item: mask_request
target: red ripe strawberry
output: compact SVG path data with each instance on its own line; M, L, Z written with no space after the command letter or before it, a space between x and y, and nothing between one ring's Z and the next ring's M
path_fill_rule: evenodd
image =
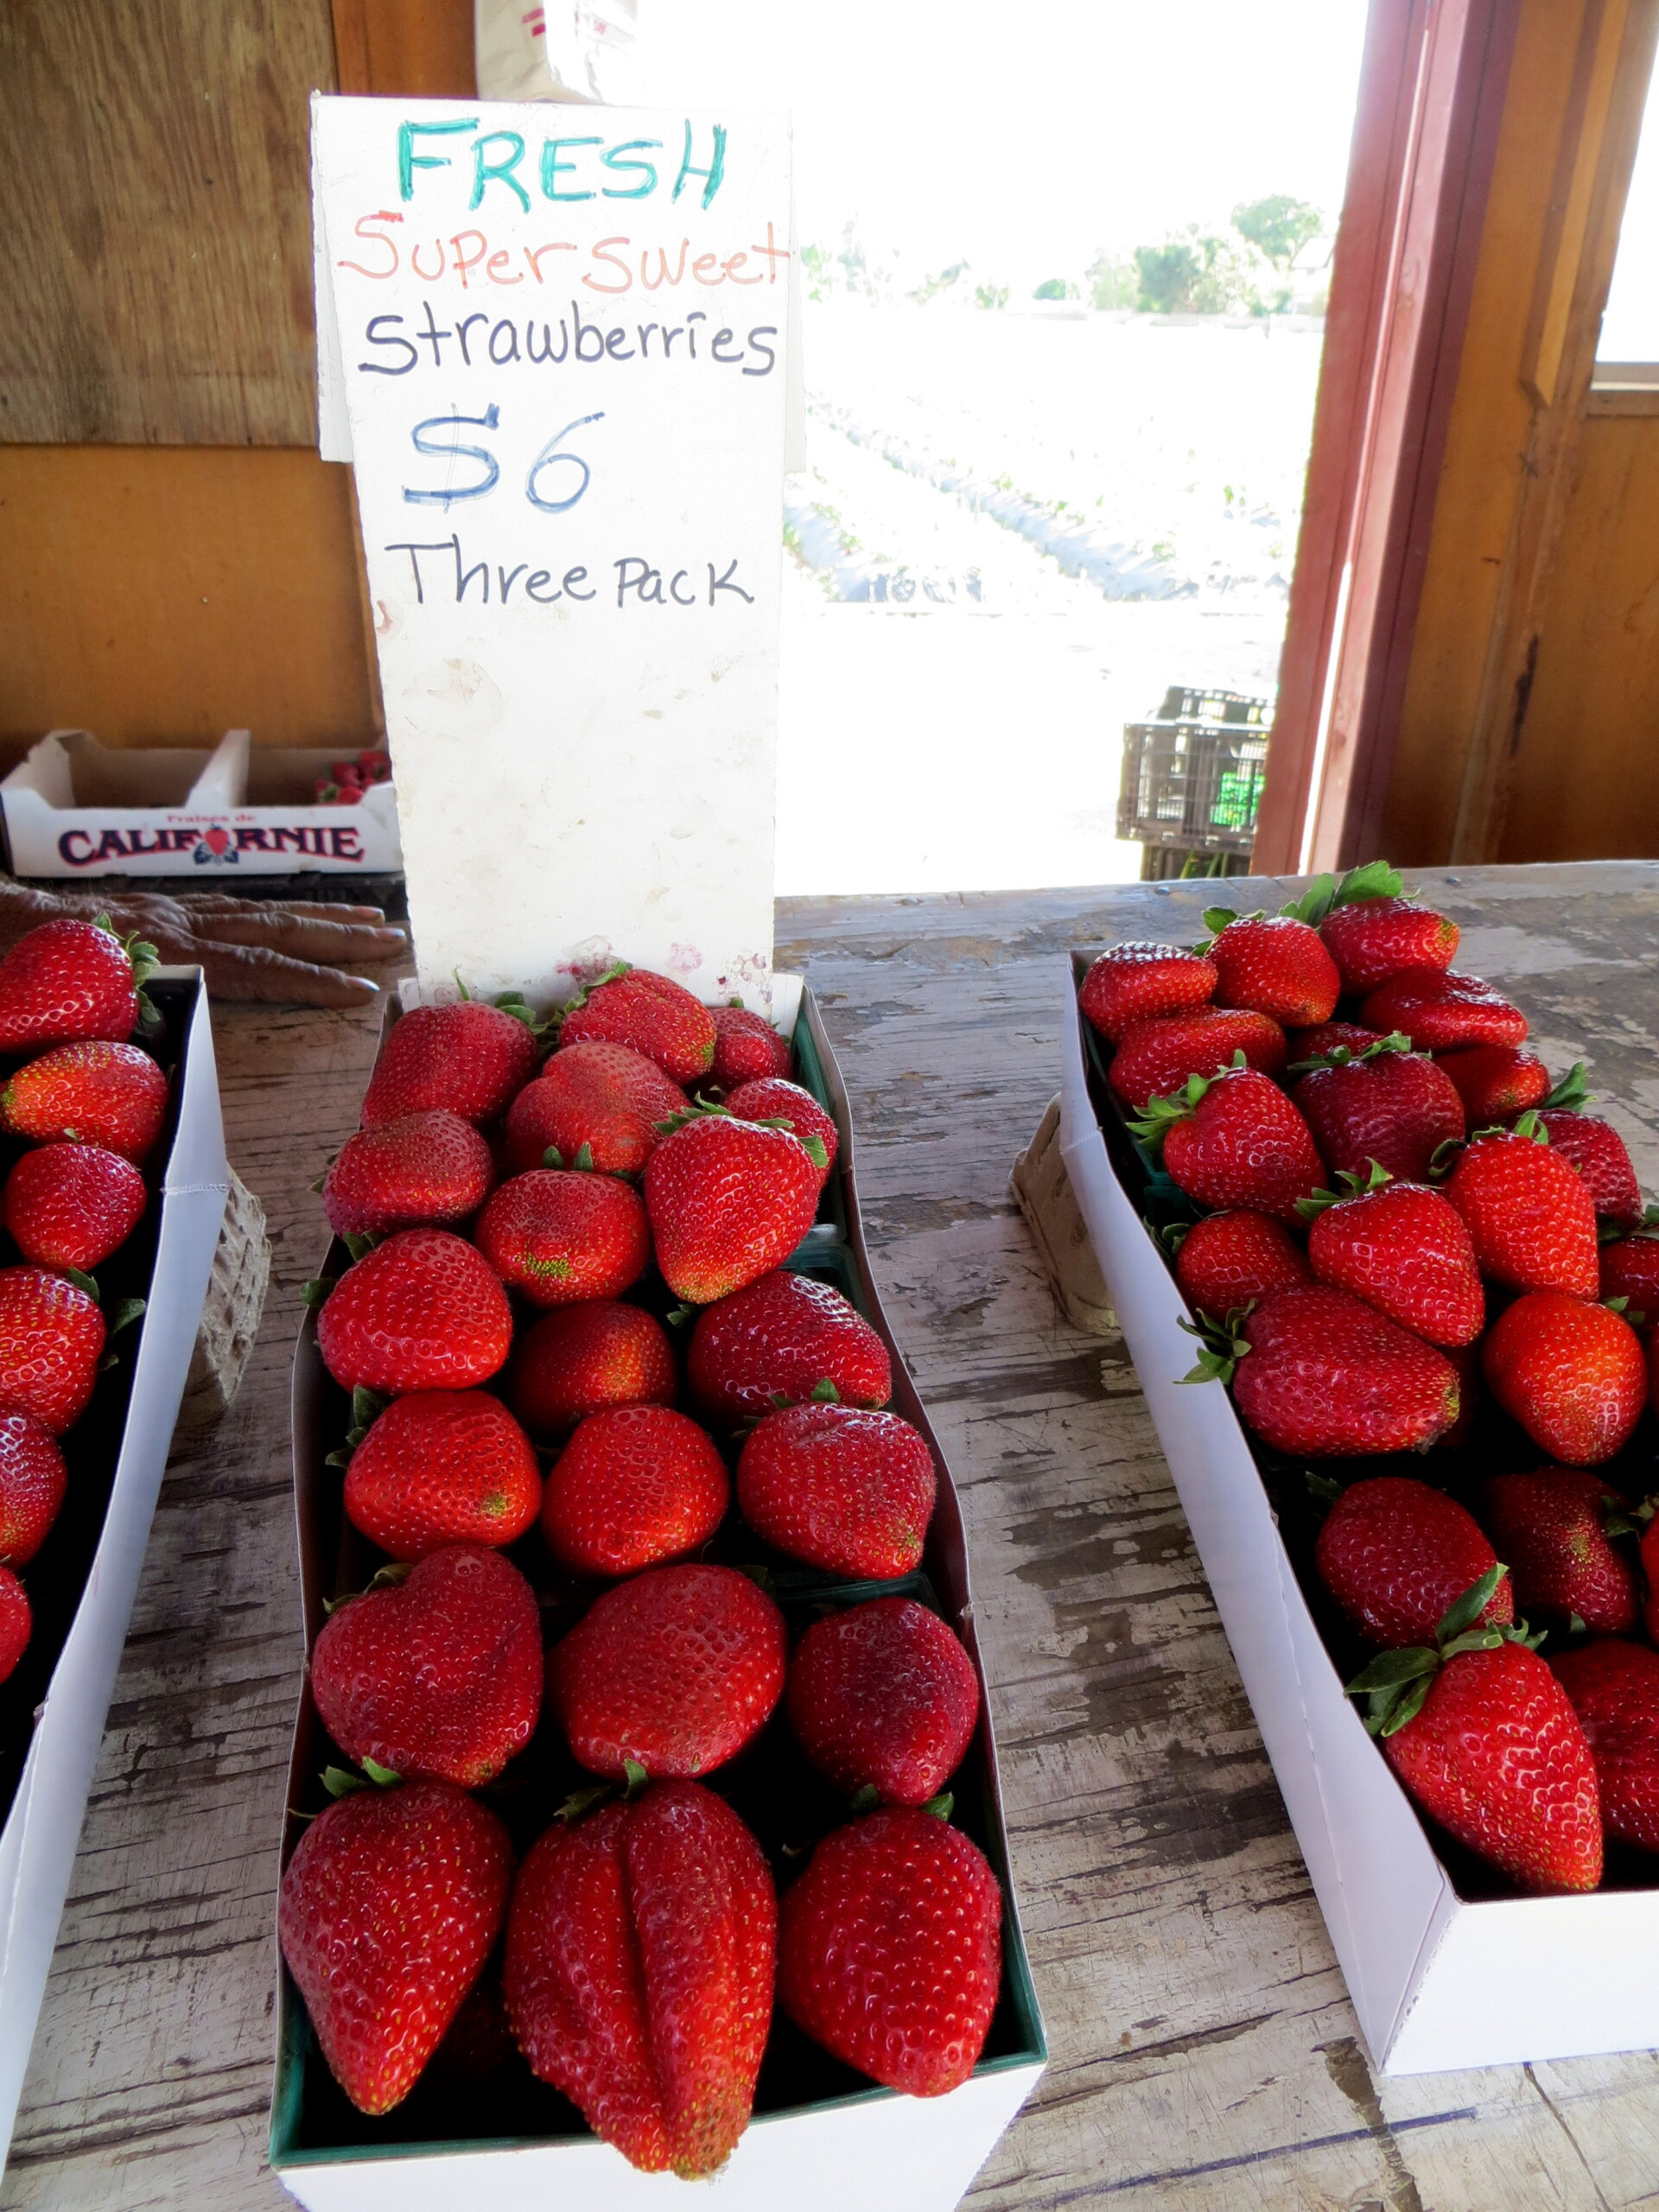
M556 1562L578 1573L620 1578L695 1551L715 1534L730 1503L730 1484L723 1460L705 1432L684 1414L658 1406L630 1406L597 1413L581 1423L548 1476L541 1527Z
M282 1880L277 1929L283 1956L306 2003L326 2062L352 2103L372 2116L385 2113L408 2094L486 1963L505 1916L514 1859L507 1831L495 1814L452 1784L421 1781L351 1794L326 1808L302 1835Z
M717 1031L713 1014L678 982L649 971L620 966L588 989L564 1014L558 1033L561 1050L581 1042L601 1040L624 1044L653 1062L677 1084L685 1085L709 1074L713 1064Z
M522 1428L498 1399L480 1390L424 1390L397 1398L378 1416L351 1457L345 1478L343 1503L349 1521L395 1560L414 1561L454 1543L505 1547L533 1524L539 1510L543 1484L537 1458Z
M1479 1128L1506 1121L1541 1103L1551 1089L1550 1077L1541 1058L1526 1048L1500 1045L1476 1045L1441 1055L1439 1063L1463 1100L1467 1127Z
M1534 1140L1525 1116L1516 1132L1480 1135L1463 1152L1444 1188L1470 1230L1481 1274L1489 1281L1521 1292L1556 1288L1586 1300L1597 1295L1599 1271L1594 1205L1581 1176L1543 1139Z
M1456 1372L1445 1356L1361 1300L1345 1292L1319 1286L1273 1292L1240 1325L1232 1348L1236 1363L1205 1353L1191 1380L1231 1379L1241 1418L1273 1449L1300 1457L1348 1457L1412 1449L1434 1441L1458 1417L1459 1397Z
M697 1116L664 1140L645 1165L645 1193L659 1269L676 1297L703 1306L728 1296L771 1271L794 1251L816 1219L822 1168L814 1147L785 1130L766 1128L718 1113Z
M1114 947L1094 960L1078 990L1080 1008L1097 1033L1115 1045L1134 1024L1207 1004L1214 991L1218 974L1212 960L1172 945L1137 940Z
M328 1372L343 1387L396 1395L416 1390L463 1389L487 1381L505 1363L512 1339L512 1312L499 1280L480 1252L450 1232L423 1229L400 1232L373 1249L346 1271L317 1313L317 1344Z
M1605 1301L1623 1298L1628 1301L1630 1319L1639 1313L1647 1325L1659 1321L1659 1236L1637 1235L1624 1237L1599 1246L1599 1297Z
M803 1086L780 1077L769 1076L743 1083L730 1092L725 1102L728 1112L742 1121L764 1122L781 1120L788 1123L793 1134L804 1140L816 1135L824 1149L824 1164L820 1175L821 1185L827 1181L837 1155L839 1139L834 1119Z
M1522 1295L1503 1313L1482 1342L1483 1371L1494 1399L1552 1459L1573 1466L1600 1464L1621 1450L1635 1429L1648 1396L1648 1376L1640 1339L1618 1314L1555 1289Z
M24 1586L9 1569L0 1566L0 1683L10 1678L24 1654L32 1633L32 1610Z
M623 1045L599 1041L568 1046L550 1058L540 1077L520 1091L508 1112L505 1126L507 1164L515 1173L549 1166L574 1166L585 1145L590 1166L604 1173L638 1173L658 1141L658 1124L685 1110L685 1095L653 1062ZM550 1148L560 1155L556 1161L546 1160Z
M495 1122L536 1071L537 1054L535 1037L524 1020L482 1000L467 999L448 1004L418 1007L402 1016L388 1032L363 1103L362 1125L368 1129L416 1112L447 1110L475 1125Z
M1134 1025L1126 1032L1108 1070L1111 1088L1136 1112L1144 1112L1155 1098L1174 1092L1190 1076L1213 1077L1233 1066L1236 1054L1243 1052L1247 1065L1268 1076L1278 1076L1287 1065L1284 1033L1268 1017L1246 1010L1226 1010L1207 1006Z
M62 1454L53 1435L40 1421L23 1413L0 1414L0 1561L11 1567L22 1567L34 1558L55 1521L64 1497L67 1476Z
M1292 1093L1331 1174L1366 1175L1373 1160L1397 1179L1421 1182L1427 1175L1433 1155L1444 1142L1464 1137L1466 1123L1461 1100L1444 1071L1427 1056L1389 1050L1311 1071L1295 1082Z
M1484 1299L1471 1240L1461 1217L1440 1193L1416 1184L1383 1180L1379 1185L1356 1186L1356 1195L1342 1199L1323 1192L1302 1209L1311 1217L1307 1254L1315 1278L1353 1293L1442 1350L1474 1342L1484 1325Z
M758 1536L785 1554L849 1579L889 1580L913 1573L919 1563L936 1495L937 1477L931 1452L920 1433L896 1414L834 1403L804 1403L772 1412L760 1421L742 1446L735 1485L740 1510Z
M778 1399L801 1402L827 1382L842 1404L873 1408L885 1405L892 1395L892 1372L887 1348L876 1332L833 1286L780 1268L702 1312L696 1323L688 1355L688 1381L696 1409L709 1421L727 1425L772 1409Z
M777 1905L771 1874L756 1841L729 1806L696 1783L671 1781L546 1832L527 1854L515 1888L507 1935L503 1988L514 2032L533 2071L574 2101L594 2132L640 2170L694 2178L716 2172L746 2129L771 2020L777 1945Z
M1529 1618L1541 1615L1563 1625L1574 1615L1597 1635L1623 1635L1635 1629L1639 1613L1635 1569L1610 1541L1605 1529L1610 1512L1624 1510L1628 1503L1599 1478L1581 1468L1552 1467L1488 1478L1482 1486L1483 1523L1509 1564L1516 1604Z
M1594 1764L1603 1823L1607 1835L1645 1851L1659 1853L1659 1653L1625 1641L1599 1640L1556 1656L1550 1663L1578 1715Z
M1633 1164L1623 1138L1607 1121L1580 1111L1547 1109L1538 1111L1537 1121L1546 1132L1553 1149L1580 1173L1589 1189L1597 1216L1623 1226L1634 1226L1643 1219L1643 1205Z
M1268 1076L1241 1067L1207 1079L1193 1076L1174 1096L1156 1098L1135 1129L1147 1143L1161 1143L1164 1167L1185 1192L1202 1205L1224 1208L1246 1207L1294 1224L1299 1222L1298 1203L1320 1188L1324 1170L1307 1126L1294 1104Z
M1519 1046L1529 1033L1526 1018L1513 1004L1479 977L1416 968L1394 975L1365 999L1361 1008L1362 1021L1387 1032L1402 1031L1419 1051L1441 1052L1478 1045Z
M718 1566L682 1565L655 1568L607 1590L550 1655L548 1693L578 1763L596 1773L620 1777L630 1761L657 1778L693 1778L727 1763L760 1730L779 1700L785 1681L785 1633L779 1611L745 1574Z
M118 1154L92 1145L51 1143L24 1152L11 1169L4 1191L5 1226L25 1259L42 1267L87 1270L99 1266L125 1242L146 1211L147 1193L143 1174L132 1162Z
M789 1044L772 1027L764 1015L736 1005L711 1008L717 1037L709 1080L725 1092L745 1082L772 1077L788 1077L792 1060Z
M0 1094L0 1121L8 1131L39 1142L61 1141L98 1145L142 1164L159 1136L168 1103L168 1080L153 1058L135 1046L113 1042L87 1042L60 1046L13 1072Z
M781 1904L779 1998L789 2018L836 2056L888 2088L915 2095L943 2095L968 2080L982 2050L1000 1991L1001 1894L995 1876L979 1849L960 1831L923 1810L899 1808L875 1812L825 1836Z
M1381 1041L1382 1033L1345 1020L1332 1020L1289 1033L1287 1039L1288 1061L1293 1071L1300 1062L1340 1052L1356 1058L1371 1045Z
M1373 1643L1392 1649L1430 1643L1446 1611L1497 1564L1491 1544L1466 1509L1429 1484L1408 1478L1379 1477L1357 1481L1341 1492L1330 1509L1316 1541L1316 1562L1321 1578L1356 1631ZM1514 1620L1513 1594L1506 1576L1478 1617L1484 1623L1503 1627Z
M1344 995L1356 995L1370 992L1395 974L1406 969L1445 970L1450 964L1460 940L1458 926L1449 919L1402 897L1362 899L1334 907L1320 923L1320 934L1338 969Z
M1177 1283L1190 1308L1217 1318L1263 1297L1268 1291L1310 1282L1313 1277L1306 1255L1280 1221L1245 1208L1202 1217L1187 1230L1179 1246L1175 1269Z
M677 1392L675 1359L664 1328L652 1316L632 1306L604 1300L595 1300L545 1313L519 1337L507 1377L507 1397L518 1419L537 1439L556 1440L588 1416L613 1407L636 1404L671 1404Z
M633 1189L608 1174L536 1169L508 1179L488 1200L474 1228L474 1242L499 1275L537 1306L547 1307L615 1297L636 1282L651 1261L651 1242L645 1206Z
M95 1300L60 1276L30 1265L0 1268L0 1410L29 1414L57 1437L79 1419L92 1395L106 1338L106 1322Z
M521 1573L498 1552L476 1546L450 1546L411 1566L400 1586L372 1589L338 1607L319 1633L311 1660L311 1688L320 1719L346 1757L406 1777L444 1780L473 1789L493 1781L531 1738L539 1713L543 1685L542 1638L537 1599Z
M960 1641L940 1617L911 1599L895 1597L875 1599L823 1618L807 1630L791 1660L785 1705L791 1728L811 1764L849 1795L871 1787L888 1803L921 1806L942 1790L965 1756L976 1725L980 1704L977 1676Z
M469 1122L448 1110L416 1112L361 1131L347 1139L325 1178L322 1192L323 1211L336 1234L379 1235L416 1226L456 1228L477 1213L496 1180L489 1145Z
M48 922L29 931L0 960L0 1053L14 1054L86 1039L125 1040L137 1026L139 1012L133 959L118 938L96 924L66 918Z
M1257 1010L1287 1028L1304 1028L1329 1020L1342 988L1337 967L1316 931L1294 917L1259 915L1223 919L1228 910L1217 909L1206 912L1205 922L1218 930L1208 950L1218 973L1214 999L1217 1007Z

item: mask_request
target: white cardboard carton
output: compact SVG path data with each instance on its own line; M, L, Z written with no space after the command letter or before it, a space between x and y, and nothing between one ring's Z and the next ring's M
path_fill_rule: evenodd
M152 995L176 994L184 1036L175 1135L160 1187L158 1236L128 1407L104 1522L82 1594L40 1707L24 1770L0 1834L0 2164L3 2164L72 1869L99 1747L208 1281L229 1188L207 1002L199 969L162 969L151 978Z
M14 874L26 877L83 878L199 874L206 885L216 878L315 872L330 874L396 871L403 866L395 793L390 782L375 785L357 805L316 804L314 785L336 759L361 748L253 748L248 730L228 730L216 748L107 748L84 729L50 732L0 784L0 805Z
M1074 974L1066 969L1061 1103L1063 1156L1284 1798L1373 2061L1385 2072L1407 2075L1638 2049L1659 2044L1659 1890L1471 1902L1461 1897L1332 1665L1300 1590L1230 1398L1222 1384L1180 1385L1193 1360L1192 1340L1178 1325L1187 1312L1167 1268L1110 1163L1089 1086Z

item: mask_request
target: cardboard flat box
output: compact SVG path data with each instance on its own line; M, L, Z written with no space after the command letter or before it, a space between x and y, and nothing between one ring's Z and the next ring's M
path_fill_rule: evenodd
M359 747L291 749L252 747L248 730L229 730L216 748L105 747L86 730L50 732L0 784L0 806L13 873L22 877L82 878L200 874L205 887L218 878L315 871L329 874L395 871L403 866L396 800L391 783L376 785L355 805L318 804L315 780Z
M1012 1885L959 1505L950 1476L874 1294L859 1217L845 1093L814 1003L796 977L779 977L773 1020L796 1034L799 1077L835 1114L842 1147L814 1229L791 1264L836 1283L880 1331L893 1358L893 1408L926 1436L938 1471L938 1494L921 1572L982 1675L982 1720L957 1787L957 1820L985 1850L1003 1886L1004 1987L984 2056L970 2081L942 2099L900 2096L851 2075L785 2024L781 2037L798 2041L789 2086L777 2094L764 2070L757 2113L725 2170L697 2186L695 2202L749 2212L950 2212L1038 2078L1047 2056ZM270 2162L286 2188L313 2212L443 2212L477 2202L505 2212L536 2212L553 2202L605 2212L676 2202L686 2186L671 2177L643 2175L586 2131L570 2107L545 2089L511 2129L482 2091L473 2100L471 2139L461 2139L415 2102L373 2123L351 2113L317 2055L303 2005L279 1961L279 2020ZM346 1426L346 1400L323 1370L308 1315L296 1350L293 1411L296 1497L307 1651L336 1592L360 1586L378 1558L343 1521L340 1472L322 1464ZM327 1802L317 1784L325 1747L307 1688L302 1694L289 1777L284 1860L308 1814ZM830 1578L804 1568L779 1573L778 1599L788 1613L850 1595ZM737 1796L734 1765L709 1778ZM327 1272L346 1263L343 1249L334 1247ZM781 2035L775 2023L767 2069L772 2069Z
M1194 1357L1183 1299L1107 1150L1075 990L1092 954L1079 952L1054 981L1067 994L1061 1098L1063 1156L1282 1793L1374 2063L1391 2075L1457 2069L1647 2048L1659 2040L1659 1889L1619 1889L1569 1897L1471 1897L1461 1892L1344 1688L1311 1612L1242 1425L1222 1384L1181 1385Z

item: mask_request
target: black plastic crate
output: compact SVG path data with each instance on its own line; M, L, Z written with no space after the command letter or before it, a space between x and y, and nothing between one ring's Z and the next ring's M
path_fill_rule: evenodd
M1187 860L1232 856L1249 860L1265 777L1272 702L1228 693L1200 693L1172 686L1159 719L1125 726L1117 824L1118 837L1141 842L1160 859L1147 873L1154 877L1181 873ZM1167 711L1191 706L1206 710L1201 716Z

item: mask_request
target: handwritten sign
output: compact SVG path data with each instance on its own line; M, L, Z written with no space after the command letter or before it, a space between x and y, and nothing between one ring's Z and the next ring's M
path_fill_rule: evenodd
M791 283L787 126L779 119L550 106L317 97L313 108L323 451L349 450L355 473L421 980L557 997L614 956L677 975L702 997L768 1003L771 954L776 677L786 367Z

